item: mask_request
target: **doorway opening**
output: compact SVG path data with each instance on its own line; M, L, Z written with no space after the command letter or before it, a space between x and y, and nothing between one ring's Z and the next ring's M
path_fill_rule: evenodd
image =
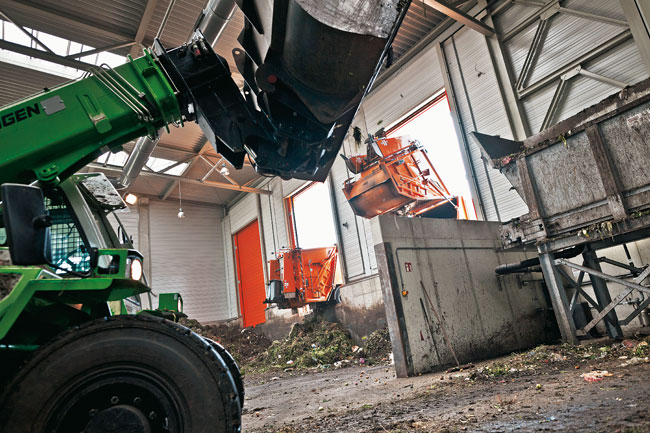
M324 247L336 244L337 240L328 179L324 182L313 182L297 193L287 198L287 207L289 215L292 248L300 247L304 249Z
M390 137L403 136L408 136L412 139L417 140L424 146L434 167L451 194L464 198L468 208L469 219L477 219L476 211L472 197L465 165L461 153L461 149L457 137L446 92L442 91L386 130L386 135Z

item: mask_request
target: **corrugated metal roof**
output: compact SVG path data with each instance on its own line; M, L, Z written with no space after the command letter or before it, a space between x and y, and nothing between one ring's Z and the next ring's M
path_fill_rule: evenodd
M135 35L146 4L146 0L112 0L99 2L90 0L23 0L19 2L12 0L0 0L0 9L21 25L96 48L134 40ZM123 54L128 53L128 47L117 51Z
M46 87L53 87L68 80L59 76L53 75L4 62L0 62L0 77L2 77L2 82L0 85L0 107L16 102L21 99L41 91Z
M393 43L393 48L396 59L414 45L433 29L433 28L447 17L427 6L420 0L413 0L399 30Z
M194 25L207 2L204 0L176 0L171 11L167 22L161 35L161 40L164 45L171 47L180 45L186 42L190 36ZM157 33L165 13L169 5L169 1L165 0L158 1L145 35L144 41L145 45L149 45L153 40Z

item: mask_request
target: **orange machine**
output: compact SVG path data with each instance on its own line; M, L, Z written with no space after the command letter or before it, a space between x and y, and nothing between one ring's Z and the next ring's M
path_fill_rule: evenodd
M347 179L344 184L343 191L355 214L367 218L392 212L409 216L468 219L468 213L463 199L451 195L437 173L420 143L407 137L371 137L368 142L368 150L366 155L360 155L347 158L342 155L349 170L360 177Z
M269 260L269 283L267 287L267 299L263 302L277 304L279 308L295 308L302 307L308 304L320 305L339 302L339 287L335 283L335 277L338 253L337 246L321 248L303 249L298 248L281 251L276 259Z

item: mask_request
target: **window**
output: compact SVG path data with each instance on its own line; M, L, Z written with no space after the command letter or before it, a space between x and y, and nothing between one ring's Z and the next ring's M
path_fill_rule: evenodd
M295 194L286 199L291 242L292 247L309 248L327 247L336 244L337 241L329 187L329 179L325 183L314 182Z
M446 93L442 92L386 130L387 136L407 136L420 142L427 151L430 160L447 188L451 194L464 197L469 209L473 209L472 198L465 167L462 159L461 150L456 134ZM475 209L472 216L476 218Z
M79 273L84 273L90 271L90 255L86 244L77 227L74 215L69 209L65 200L60 194L54 194L45 200L46 208L54 221L50 228L51 244L51 257L52 263L60 268L56 273L65 274L65 271L71 271Z
M5 62L72 79L79 77L85 72L81 70L6 50L0 50L0 59ZM81 44L36 30L24 28L56 54L64 57L92 50L98 48ZM25 34L14 24L5 20L0 20L0 32L4 40L41 51L46 50ZM97 65L105 63L113 67L118 66L126 62L125 57L108 52L101 52L81 57L76 60Z
M187 162L180 163L176 161L158 157L151 157L150 155L144 168L156 172L164 173L178 176L182 175L188 166ZM96 161L100 164L107 166L120 167L124 167L125 164L129 157L129 153L122 151L116 152L118 153L107 152L100 156Z

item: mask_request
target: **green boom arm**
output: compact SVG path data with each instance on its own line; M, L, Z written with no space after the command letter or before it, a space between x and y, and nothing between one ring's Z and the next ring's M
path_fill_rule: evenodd
M119 150L124 143L141 136L156 134L157 130L173 122L181 122L181 114L174 89L159 63L146 51L144 56L113 69L107 67L97 68L86 78L66 84L5 107L0 112L0 184L8 182L29 182L36 180L55 183L63 180L104 152Z

